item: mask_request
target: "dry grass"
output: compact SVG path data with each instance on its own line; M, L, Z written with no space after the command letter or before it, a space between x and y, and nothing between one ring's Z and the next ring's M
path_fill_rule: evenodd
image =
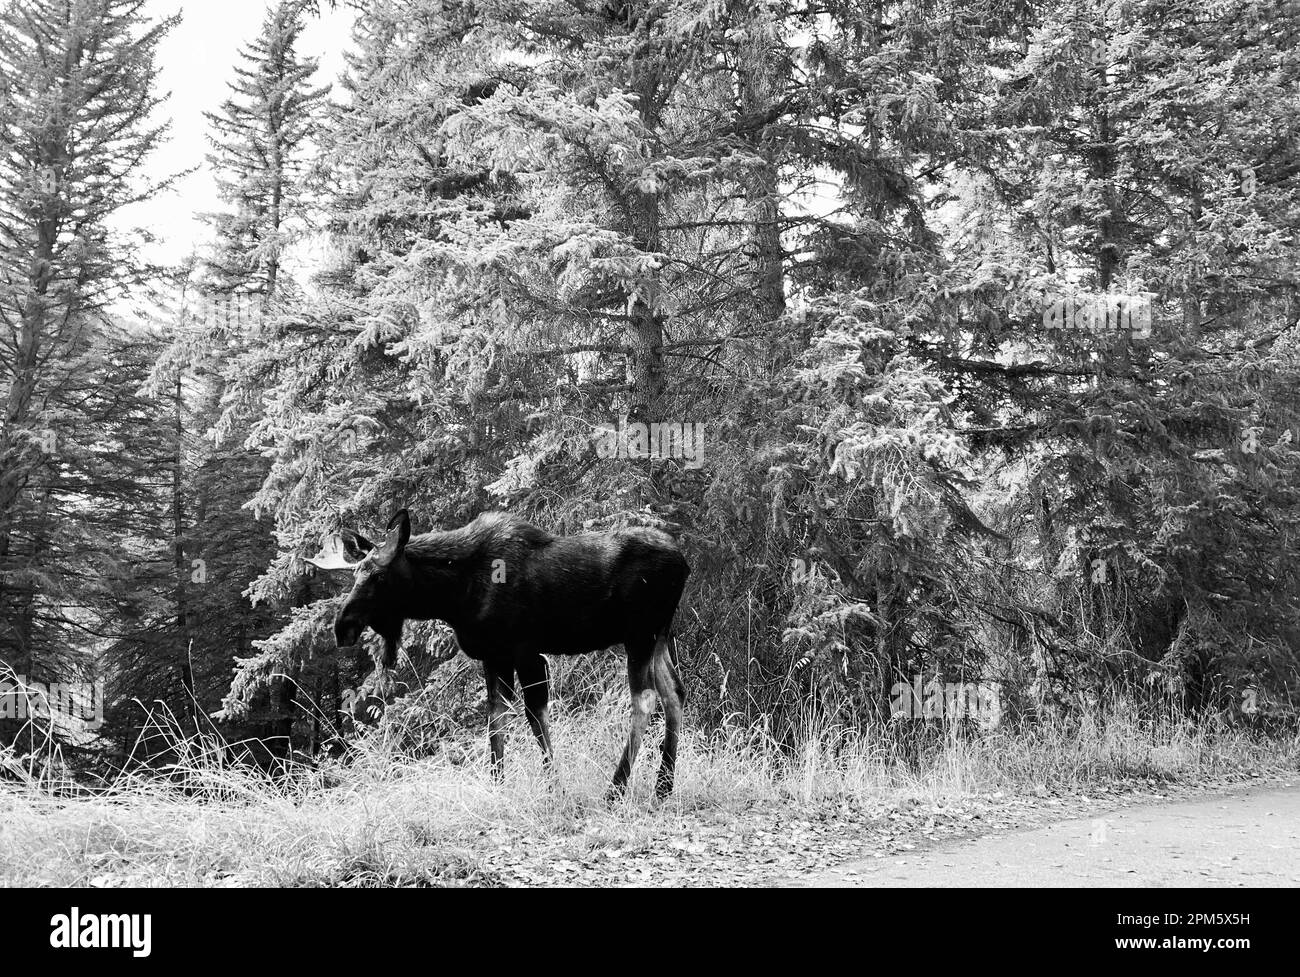
M472 882L479 876L483 849L504 837L581 836L584 845L625 844L670 818L735 813L756 801L791 805L837 797L943 800L998 790L1071 789L1141 775L1195 783L1231 772L1294 766L1300 749L1296 738L1261 740L1213 721L1198 723L1172 716L1147 717L1120 705L1072 724L1050 724L965 737L939 734L926 747L905 752L886 730L855 732L807 723L796 749L780 749L759 729L729 728L711 736L684 737L676 795L660 807L650 799L659 738L648 736L629 798L608 808L602 798L625 728L623 696L609 695L596 709L573 715L558 704L554 720L558 757L555 780L545 777L525 723L517 719L508 749L506 786L492 785L479 737L449 743L434 756L404 757L391 736L375 736L350 764L298 769L279 780L222 763L220 752L194 743L177 766L178 782L132 778L73 797L57 784L31 782L0 785L0 885L343 885Z

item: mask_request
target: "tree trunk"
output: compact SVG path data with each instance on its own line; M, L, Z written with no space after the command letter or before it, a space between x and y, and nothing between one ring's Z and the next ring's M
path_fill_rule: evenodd
M786 308L783 261L784 255L780 234L781 212L777 156L767 137L768 124L764 124L745 134L753 151L762 161L745 179L746 217L749 224L747 251L750 278L753 288L755 325L776 340L772 325L784 315ZM739 92L742 117L765 119L771 111L781 82L780 73L774 61L779 52L777 39L770 30L759 28L756 23L753 38L741 49L739 65Z
M175 413L172 494L173 540L176 616L181 649L178 665L184 699L183 708L193 731L198 733L197 705L191 656L193 643L188 608L186 582L186 565L184 549L183 476L183 441L184 437L182 375L178 366L173 391Z

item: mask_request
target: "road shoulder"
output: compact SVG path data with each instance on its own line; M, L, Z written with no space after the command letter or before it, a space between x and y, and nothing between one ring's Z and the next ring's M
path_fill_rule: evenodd
M1257 778L1246 784L1216 785L1214 792L1178 790L1179 796L1124 795L1096 805L1089 796L1060 805L1060 817L1040 826L973 834L910 850L876 850L866 857L788 880L789 885L824 887L1009 887L1300 886L1300 788L1294 775Z

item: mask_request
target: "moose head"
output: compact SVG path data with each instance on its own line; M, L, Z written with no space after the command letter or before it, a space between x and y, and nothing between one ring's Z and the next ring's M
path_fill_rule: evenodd
M377 545L355 531L345 529L325 540L320 552L306 561L323 570L353 569L355 576L354 585L338 612L334 627L336 642L340 648L355 644L366 626L370 627L385 641L384 666L394 666L404 621L408 617L416 587L415 576L405 550L411 534L409 513L404 508L393 516L387 526L387 538Z

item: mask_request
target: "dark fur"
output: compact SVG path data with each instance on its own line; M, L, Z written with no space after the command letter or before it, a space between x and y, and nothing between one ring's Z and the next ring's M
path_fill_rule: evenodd
M347 534L348 550L367 555L356 571L356 583L336 618L335 633L340 646L354 643L367 625L385 640L385 665L393 666L404 620L441 619L454 628L461 650L483 664L488 690L490 742L495 774L500 777L505 747L501 724L507 701L515 699L515 676L523 688L526 714L549 764L551 753L547 716L548 686L544 654L582 654L622 643L626 648L633 705L632 728L612 789L622 791L656 698L664 708L667 728L656 793L670 792L684 689L677 671L670 627L690 570L676 542L662 532L642 527L557 538L519 518L505 513L486 513L461 529L409 537L409 518L403 510L390 523L390 538L377 546L357 534Z

